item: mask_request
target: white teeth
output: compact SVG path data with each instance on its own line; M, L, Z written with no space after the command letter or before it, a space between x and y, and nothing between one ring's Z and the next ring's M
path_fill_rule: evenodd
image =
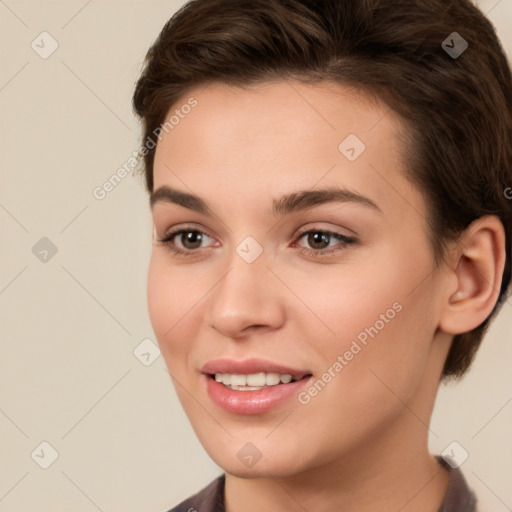
M230 378L230 384L233 386L245 386L247 383L247 376L242 374L234 374L232 375L228 375Z
M221 374L215 374L215 380L218 382L220 382L226 385L230 385L231 383L231 375L229 374L223 374L219 373Z
M265 373L261 372L261 373L247 375L246 382L247 386L258 386L260 387L265 385L266 384L266 380Z
M264 387L277 385L281 383L287 384L294 380L299 380L304 376L301 375L294 378L289 374L282 374L271 372L267 373L263 372L258 373L245 375L246 374L238 374L216 373L215 376L215 380L233 389L242 391L257 390L261 389Z
M280 380L280 374L276 373L267 373L265 377L265 384L269 386L279 384Z

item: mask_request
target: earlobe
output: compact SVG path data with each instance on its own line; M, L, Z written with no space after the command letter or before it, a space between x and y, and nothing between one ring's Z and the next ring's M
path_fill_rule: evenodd
M476 220L464 231L457 249L457 255L452 272L456 280L457 286L455 292L451 290L440 319L440 329L454 335L469 332L483 323L493 310L499 296L506 256L505 247L505 234L503 226L498 217L489 215Z

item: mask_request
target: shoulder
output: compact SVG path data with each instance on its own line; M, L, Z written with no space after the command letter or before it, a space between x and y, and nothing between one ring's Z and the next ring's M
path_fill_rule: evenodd
M436 456L438 462L450 472L450 478L448 488L441 506L438 512L476 512L477 499L474 491L470 489L459 467L454 468L440 456Z
M166 512L225 512L224 503L224 492L225 474L222 474L201 490Z

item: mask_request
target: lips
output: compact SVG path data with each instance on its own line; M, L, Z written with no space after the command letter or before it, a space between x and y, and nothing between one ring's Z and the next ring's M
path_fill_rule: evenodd
M287 402L299 393L313 377L310 371L306 369L294 368L277 363L260 359L249 359L242 361L223 359L217 359L204 365L202 369L202 379L205 392L214 403L229 413L249 415L261 414L276 408ZM289 376L278 384L255 388L239 386L232 387L221 382L214 378L223 375L240 376L261 374Z

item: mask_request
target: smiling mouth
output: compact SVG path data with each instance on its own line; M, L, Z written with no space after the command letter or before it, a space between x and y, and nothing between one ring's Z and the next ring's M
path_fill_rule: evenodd
M238 391L255 391L276 386L284 385L304 379L312 376L312 374L293 375L289 374L284 374L272 372L259 372L251 374L237 374L221 373L209 374L210 378L230 389Z

